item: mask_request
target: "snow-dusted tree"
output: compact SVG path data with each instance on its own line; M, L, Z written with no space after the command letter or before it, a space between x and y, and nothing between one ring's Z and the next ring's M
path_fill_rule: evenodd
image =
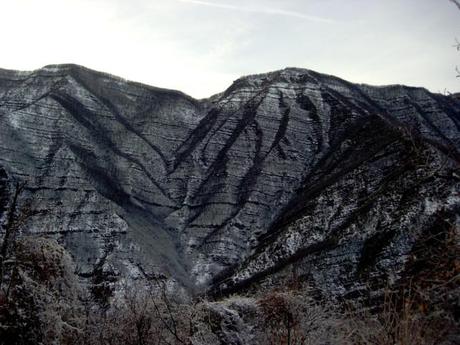
M9 279L9 291L3 301L0 313L0 344L72 344L81 331L83 324L83 318L82 307L79 301L80 287L74 272L75 267L69 254L55 240L29 236L19 239L16 244L15 255L16 263Z

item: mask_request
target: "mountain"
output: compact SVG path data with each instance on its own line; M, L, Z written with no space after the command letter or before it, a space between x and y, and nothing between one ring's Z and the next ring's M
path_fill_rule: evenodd
M352 296L365 286L397 280L404 275L414 249L420 241L433 232L453 224L459 226L460 102L457 98L430 93L426 89L396 85L379 87L350 83L336 77L296 68L240 78L222 93L203 100L196 100L180 92L147 86L75 65L53 65L31 72L0 70L0 210L4 217L16 182L26 182L25 189L19 196L22 207L31 210L22 231L56 238L69 252L76 262L78 275L89 284L107 284L115 293L122 283L158 277L167 279L171 285L189 294L202 293L221 295L252 289L256 286L275 286L293 278L309 282L321 295Z

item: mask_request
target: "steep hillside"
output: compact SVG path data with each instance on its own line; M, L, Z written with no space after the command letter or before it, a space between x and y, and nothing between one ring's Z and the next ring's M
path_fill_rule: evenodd
M151 275L164 277L191 293L209 292L219 295L263 285L275 285L294 276L310 282L321 294L351 295L367 284L399 279L416 242L441 219L457 225L460 202L459 193L460 102L452 97L433 94L424 89L396 85L383 87L352 84L335 77L295 68L240 78L222 94L199 101L176 91L155 88L127 81L75 65L57 65L30 72L0 71L0 165L10 181L26 181L26 190L21 196L23 202L29 200L34 211L23 231L45 234L57 238L68 250L76 262L78 275L90 282L109 281L114 287L126 280L148 279Z

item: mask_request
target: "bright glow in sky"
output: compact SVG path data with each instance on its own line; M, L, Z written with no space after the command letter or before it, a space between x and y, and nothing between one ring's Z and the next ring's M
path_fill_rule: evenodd
M75 63L137 81L160 87L178 89L198 98L206 97L224 90L236 79L242 75L266 72L287 67L301 67L339 76L350 81L381 85L397 83L426 87L435 92L460 91L460 79L455 77L455 66L460 64L460 53L453 48L457 36L460 40L460 11L447 0L193 0L0 0L0 30L1 34L0 67L9 69L30 70L57 63Z

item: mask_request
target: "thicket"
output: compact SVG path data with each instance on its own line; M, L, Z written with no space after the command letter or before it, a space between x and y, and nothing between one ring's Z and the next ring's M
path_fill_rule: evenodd
M459 289L460 275L459 234L454 225L447 222L439 224L417 244L408 263L407 276L399 285L388 287L381 302L371 307L352 300L333 304L313 298L310 289L301 283L286 284L287 288L263 292L256 296L233 296L217 301L201 299L188 303L179 302L164 289L157 289L162 283L155 280L156 287L125 286L122 295L107 308L100 306L88 292L80 286L71 257L56 241L38 237L24 237L16 242L14 251L8 260L13 264L3 282L0 294L0 344L146 345L175 344L262 344L279 345L356 344L399 345L459 344Z

